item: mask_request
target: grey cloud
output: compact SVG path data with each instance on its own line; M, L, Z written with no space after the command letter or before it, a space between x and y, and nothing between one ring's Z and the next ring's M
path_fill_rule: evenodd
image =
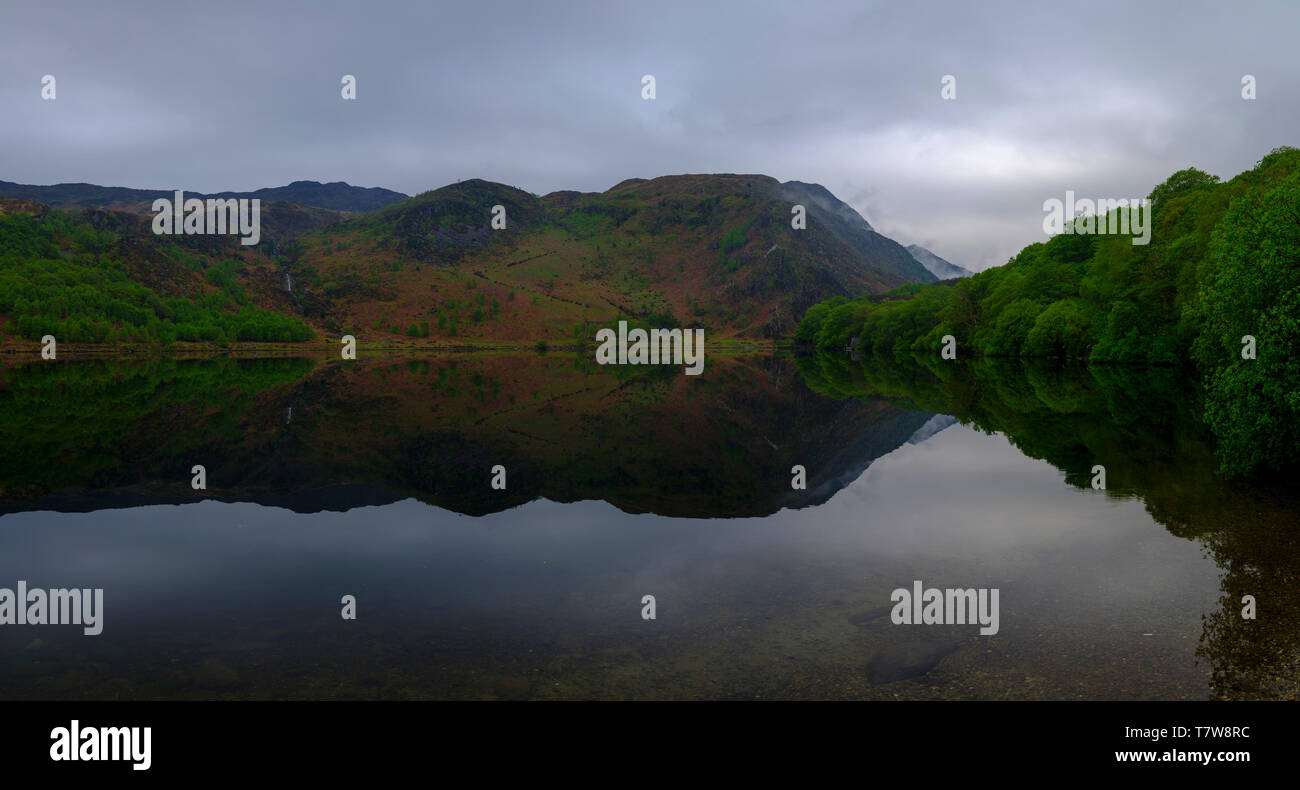
M223 4L10 2L0 32L0 179L31 183L78 182L215 191L279 185L298 179L337 180L416 193L464 178L484 177L543 193L557 189L603 190L625 178L688 172L748 172L819 183L855 205L881 231L975 270L1002 263L1024 244L1041 240L1042 201L1070 189L1091 196L1142 196L1176 169L1194 165L1229 178L1278 145L1296 143L1298 82L1291 42L1300 14L1295 4L1100 3L1073 9L1026 3L957 4L716 2L453 3L227 3ZM345 103L338 94L342 74L357 75L358 101ZM1249 72L1259 79L1258 101L1240 99L1240 78ZM39 100L40 76L58 77L58 101ZM958 100L939 99L940 77L957 76ZM640 78L656 75L658 99L642 101Z

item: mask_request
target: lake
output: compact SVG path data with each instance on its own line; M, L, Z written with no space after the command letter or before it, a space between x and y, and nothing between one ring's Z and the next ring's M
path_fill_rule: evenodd
M588 355L557 352L379 356L354 362L321 357L5 359L0 365L0 587L103 588L103 633L90 637L75 625L0 626L0 699L754 699L1295 699L1300 633L1300 500L1287 487L1222 479L1183 372L991 361L920 364L825 355L712 354L702 376L684 376L680 368L599 367ZM894 625L892 591L919 581L926 587L997 589L1000 603L996 635L971 624ZM1257 617L1242 618L1243 595L1255 596ZM203 465L206 490L193 490L194 465ZM343 619L344 596L355 597L355 619ZM1105 490L1093 488L1096 465L1105 467ZM793 487L795 465L805 468L806 486ZM645 619L643 597L654 596L654 619ZM495 466L504 467L505 488L493 487Z

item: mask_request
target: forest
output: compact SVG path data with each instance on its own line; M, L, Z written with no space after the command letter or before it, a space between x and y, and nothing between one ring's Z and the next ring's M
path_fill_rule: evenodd
M164 295L129 275L122 237L108 229L97 228L83 213L55 211L41 217L18 213L0 215L0 318L5 332L35 341L48 334L65 343L173 343L177 341L206 341L221 344L239 341L291 342L309 340L315 335L303 321L252 305L235 272L239 262L231 258L218 259L189 253L174 245L165 248L169 256L203 276L201 291L186 296Z
M1150 245L1135 245L1127 235L1062 234L1025 248L1008 262L964 280L907 286L882 294L822 302L806 311L795 338L825 350L854 346L858 353L899 359L938 354L944 335L954 336L960 357L1030 357L1180 368L1204 387L1204 418L1218 439L1224 472L1242 474L1265 468L1284 471L1300 461L1300 321L1300 150L1282 146L1261 159L1254 168L1226 182L1194 168L1177 171L1148 196L1154 224Z

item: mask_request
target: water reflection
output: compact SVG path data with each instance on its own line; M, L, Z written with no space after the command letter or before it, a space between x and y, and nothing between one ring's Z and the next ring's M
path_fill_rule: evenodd
M106 588L105 635L92 640L58 627L0 628L0 695L6 698L305 697L571 698L575 697L1174 698L1293 696L1297 634L1293 623L1296 502L1275 490L1234 488L1214 477L1211 449L1192 419L1195 397L1164 381L1099 379L1095 373L992 366L947 379L924 370L844 368L835 360L742 357L710 362L711 377L615 376L556 354L387 360L349 366L317 359L127 363L114 360L5 370L5 454L0 539L0 582ZM1000 587L1002 631L994 638L962 626L892 626L889 592L918 578L928 586ZM190 465L207 461L210 491L188 491ZM1107 465L1111 491L1091 491L1087 472L1094 462ZM508 492L492 492L487 471L496 462L510 469ZM1259 620L1240 620L1243 590L1260 600ZM339 598L357 595L359 619L341 621ZM790 467L808 469L808 491L790 491ZM658 620L640 619L643 594L657 596ZM85 408L94 421L48 421Z

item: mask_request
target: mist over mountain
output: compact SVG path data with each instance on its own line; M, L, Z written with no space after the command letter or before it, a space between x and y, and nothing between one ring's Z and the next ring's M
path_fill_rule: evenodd
M918 245L907 245L906 250L933 275L940 280L973 276L973 272L946 260L927 249Z
M807 206L810 212L826 225L831 234L885 271L903 278L904 282L930 282L935 279L924 265L918 266L918 262L908 250L893 240L875 231L866 220L850 206L837 198L822 185L790 181L780 185L779 194L785 200Z

